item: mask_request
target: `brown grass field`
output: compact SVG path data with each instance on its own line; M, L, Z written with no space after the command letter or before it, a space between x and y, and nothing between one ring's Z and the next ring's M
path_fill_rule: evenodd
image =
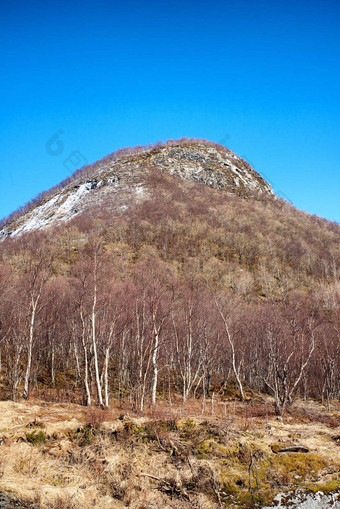
M30 504L36 503L43 508L63 509L114 508L183 508L254 507L270 503L276 493L301 488L305 490L330 492L340 488L338 474L340 470L340 408L337 402L332 403L330 410L319 404L311 402L296 402L289 410L283 423L276 418L269 401L261 399L247 403L216 402L212 412L209 404L202 416L200 403L191 401L184 406L178 403L173 406L160 402L155 410L147 410L142 417L118 405L104 411L72 404L54 404L36 400L19 403L0 401L0 491ZM308 448L309 452L277 452L283 447L296 445Z

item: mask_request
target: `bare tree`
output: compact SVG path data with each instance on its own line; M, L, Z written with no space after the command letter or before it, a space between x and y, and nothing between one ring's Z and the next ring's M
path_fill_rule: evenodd
M196 290L186 289L182 287L180 290L180 295L176 304L176 308L172 310L171 316L174 335L175 356L179 372L182 382L182 389L183 401L186 401L195 384L199 379L203 361L202 350L203 352L202 344L204 332L204 326L201 306L203 297L202 292L198 293Z
M321 322L312 311L308 314L298 306L291 306L287 305L283 308L272 308L266 326L266 335L263 342L263 348L267 351L266 360L267 372L263 379L268 388L271 390L275 398L275 405L277 413L282 417L284 413L287 403L291 403L293 394L295 393L309 363L315 348L315 331Z
M26 346L27 361L24 382L24 387L22 397L28 400L29 394L29 389L32 364L32 355L35 338L35 329L37 317L45 304L42 298L46 285L52 275L52 268L53 256L41 238L37 248L34 243L35 239L32 237L32 245L20 251L18 262L20 273L17 292L18 302L26 309L27 319Z
M215 296L214 300L216 308L223 323L226 338L230 347L231 353L232 370L236 380L239 389L241 402L244 400L244 391L240 373L242 364L242 356L237 354L236 346L231 326L233 319L233 313L234 313L238 303L237 301L232 303L224 297L219 298Z

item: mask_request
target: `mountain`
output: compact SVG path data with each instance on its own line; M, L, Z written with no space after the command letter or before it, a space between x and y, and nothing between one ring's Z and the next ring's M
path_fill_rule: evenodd
M79 170L70 178L39 196L2 223L0 251L0 338L14 361L6 366L8 373L3 380L5 394L15 397L22 382L22 394L28 398L30 384L36 387L51 376L54 384L57 370L67 386L73 381L82 392L74 396L90 402L95 397L103 404L102 386L105 380L105 399L109 402L109 391L118 385L138 399L138 407L143 409L145 397L151 396L154 406L158 389L167 385L167 369L171 366L174 387L182 391L184 399L202 389L199 381L221 388L232 372L241 400L245 398L245 386L260 392L274 392L276 409L281 414L295 393L320 398L340 395L337 383L339 341L340 263L340 228L337 224L301 211L276 196L268 183L242 159L227 149L211 142L184 139L154 146L121 150ZM86 382L96 380L97 392ZM24 381L22 375L25 354L27 358ZM116 322L121 324L115 332L111 327ZM64 368L65 355L69 360L68 369ZM235 337L232 350L230 337Z
M80 236L90 237L95 230L103 238L108 249L121 252L121 259L137 261L146 249L154 249L154 254L170 264L179 264L184 272L186 266L196 260L204 277L215 278L217 272L233 289L247 288L246 292L252 292L265 298L280 298L295 292L313 291L324 284L338 284L340 260L340 228L338 224L299 210L275 195L270 185L246 162L227 148L206 140L182 139L149 146L122 149L78 170L70 177L16 211L0 225L0 241L19 239L24 234L38 232L55 237L70 235L77 252Z
M143 147L121 150L75 173L73 177L39 197L7 221L0 231L0 237L12 236L57 224L61 221L67 221L94 205L108 204L111 200L110 211L116 213L129 207L132 201L149 197L153 184L147 176L156 172L160 175L165 174L195 182L226 192L245 197L252 197L260 195L274 196L271 186L244 160L223 146L203 140L188 140L184 139L144 148Z

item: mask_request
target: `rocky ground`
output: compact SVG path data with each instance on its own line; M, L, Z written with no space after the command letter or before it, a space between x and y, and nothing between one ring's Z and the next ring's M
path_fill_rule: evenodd
M270 507L274 507L284 509L288 508L293 509L340 509L340 492L338 491L330 494L326 494L321 491L314 494L299 491L289 494L279 494L275 497L273 505L269 507L264 507L261 509L270 509Z

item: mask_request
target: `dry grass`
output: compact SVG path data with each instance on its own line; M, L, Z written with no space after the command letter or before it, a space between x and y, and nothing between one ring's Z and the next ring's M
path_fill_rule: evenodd
M296 405L296 412L291 412L284 424L274 418L264 401L245 405L229 402L216 405L212 416L209 405L203 417L199 403L190 401L184 406L171 407L161 402L155 410L148 410L144 416L121 415L122 409L102 411L70 404L49 404L37 401L21 403L0 402L0 491L12 491L25 500L38 502L42 508L132 508L139 509L157 507L183 509L193 507L204 509L217 507L226 503L228 507L252 507L255 503L268 502L279 490L299 487L315 489L318 485L326 490L338 488L336 477L340 467L338 441L339 431L334 425L339 422L339 413L335 410L330 414L314 403ZM309 448L311 453L275 454L273 445L300 444Z

